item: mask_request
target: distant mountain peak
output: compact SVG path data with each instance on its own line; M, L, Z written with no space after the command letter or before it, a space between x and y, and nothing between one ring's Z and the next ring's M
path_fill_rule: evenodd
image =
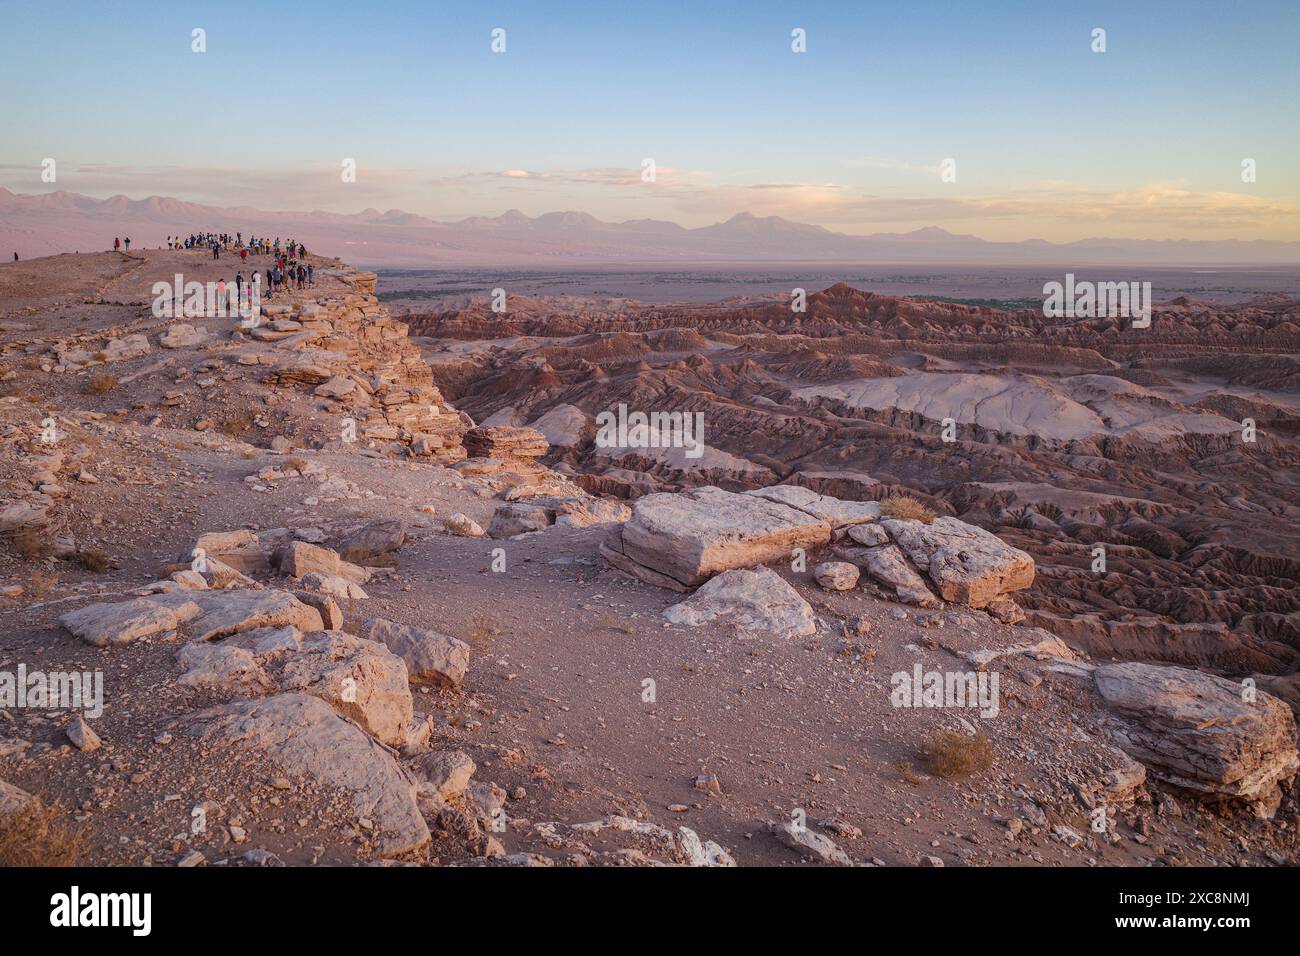
M1291 265L1300 257L1300 243L1271 240L1250 241L1090 239L1061 243L1040 240L994 241L928 226L906 232L851 235L811 224L744 211L708 226L690 227L652 218L610 222L577 210L552 211L534 218L515 208L494 217L477 216L449 222L391 208L385 213L371 207L358 213L282 211L221 207L158 196L135 200L119 194L105 200L66 191L26 194L0 188L0 247L11 245L25 256L85 248L88 237L127 232L142 246L159 243L176 231L219 229L296 236L313 248L338 251L354 246L367 250L363 265L470 266L548 262L589 263L630 261L689 262L826 262L1038 265L1064 271L1099 265L1163 264L1180 266ZM833 286L836 297L848 293Z

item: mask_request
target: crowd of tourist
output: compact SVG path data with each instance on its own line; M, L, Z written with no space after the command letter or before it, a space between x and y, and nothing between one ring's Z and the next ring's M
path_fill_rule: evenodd
M314 265L306 260L306 250L303 244L293 239L283 243L279 237L251 236L246 240L240 231L233 234L222 232L199 232L184 236L166 236L168 250L210 250L214 259L220 259L223 252L237 254L242 263L247 263L250 256L270 256L270 263L264 269L253 271L247 282L242 271L237 273L232 284L241 303L252 295L254 284L260 287L259 295L271 299L277 292L314 287ZM114 251L129 251L131 239L114 238Z

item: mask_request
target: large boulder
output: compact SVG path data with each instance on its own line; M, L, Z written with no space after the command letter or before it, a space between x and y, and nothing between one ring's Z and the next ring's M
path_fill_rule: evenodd
M410 681L417 684L432 684L450 687L459 686L469 669L470 649L467 644L455 638L432 631L379 618L365 621L362 633L367 639L384 645L405 662Z
M1006 544L993 534L949 516L940 516L928 524L912 519L883 519L881 523L892 539L918 569L927 574L944 600L981 609L1006 593L1028 587L1034 580L1035 566L1031 555Z
M179 649L177 659L185 670L177 682L182 686L245 696L292 690L318 696L384 743L398 748L409 742L413 726L413 706L405 663L381 643L359 638L341 631L320 631L304 635L293 626L258 628L239 632L219 642L190 642Z
M278 565L282 573L297 578L314 573L326 576L338 576L341 560L339 554L331 549L297 540L288 543L278 557Z
M324 631L303 636L300 652L286 656L273 676L281 689L299 691L321 698L382 742L400 748L407 742L413 718L413 705L406 666L403 661L382 644L353 636L341 631Z
M718 572L752 566L779 559L789 560L794 548L810 549L830 542L832 528L828 522L795 508L754 495L733 493L710 486L679 494L663 493L643 497L635 503L631 520L614 528L601 545L601 554L615 567L656 585L684 590L702 583Z
M1300 767L1295 719L1285 703L1263 692L1248 693L1243 684L1187 668L1125 662L1100 665L1093 674L1098 692L1117 718L1110 721L1107 730L1119 747L1146 766L1152 775L1175 786L1211 799L1231 799L1250 803L1261 816L1271 816L1280 801L1279 784L1294 777Z
M262 668L252 650L237 646L197 642L184 645L177 653L177 659L184 670L177 683L184 687L228 693L263 693L273 690L275 685Z
M544 530L552 524L551 516L545 508L533 504L517 502L506 502L497 506L487 530L488 536L497 539L509 538L526 533Z
M688 599L665 610L664 617L671 623L695 626L709 624L719 620L733 624L740 635L747 637L766 635L781 637L800 637L815 634L816 626L811 606L782 578L768 568L728 570L709 580Z
M216 558L226 565L245 574L270 570L269 559L256 533L246 529L226 532L211 532L200 535L192 551L180 557L183 562L192 562L200 554L210 559Z
M400 550L407 540L406 524L400 519L376 519L349 531L337 541L335 549L346 561L363 565L382 559Z
M474 427L463 436L462 443L471 458L529 459L545 455L550 447L543 433L531 428L500 425Z
M416 803L413 781L396 762L391 754L354 724L333 711L326 703L308 694L288 693L257 700L236 702L201 712L188 719L187 732L216 746L237 750L251 750L273 761L289 774L304 776L350 795L357 818L373 821L377 836L377 850L381 855L392 856L419 849L430 841L430 833Z

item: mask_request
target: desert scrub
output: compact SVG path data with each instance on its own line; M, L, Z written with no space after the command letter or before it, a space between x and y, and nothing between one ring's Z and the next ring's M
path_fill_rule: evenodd
M63 810L57 805L47 806L35 797L26 806L0 816L0 867L73 866L81 862L85 852L85 834L69 825Z
M113 568L114 563L108 554L103 550L96 547L77 551L73 559L77 564L85 570L94 573L103 573Z
M13 549L18 556L27 561L39 561L53 556L56 550L53 539L45 529L33 528L25 528L15 532L12 536Z
M466 641L475 651L482 652L489 650L503 631L493 617L481 613L475 615L470 619Z
M895 767L904 781L914 786L917 786L925 782L925 777L915 771L910 761L899 761L895 763Z
M911 497L904 496L887 499L881 502L881 513L884 517L907 520L917 520L924 524L929 524L935 519L936 514L922 503Z
M255 427L255 414L251 409L243 408L230 413L219 423L218 430L222 433L233 438L241 438Z
M90 377L83 386L83 393L87 395L103 395L110 391L118 385L118 377L109 373L99 373Z
M25 585L25 592L33 599L38 601L48 595L58 585L58 575L50 571L36 571L30 574Z
M948 778L965 776L988 768L992 762L992 746L988 739L981 735L967 735L951 731L944 731L927 739L922 743L921 752L929 772L936 776Z

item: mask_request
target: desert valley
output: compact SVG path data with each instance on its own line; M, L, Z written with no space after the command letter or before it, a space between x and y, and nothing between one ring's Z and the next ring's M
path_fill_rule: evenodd
M469 865L1272 865L1296 860L1300 537L1297 533L1300 299L1272 293L1225 306L1184 298L1157 303L1147 330L1114 318L1053 320L1038 312L880 295L841 284L809 291L803 313L778 293L705 303L651 303L623 298L491 296L394 316L376 297L376 275L310 252L315 285L276 294L253 323L234 315L157 316L157 282L228 280L236 266L197 249L64 254L0 266L4 671L103 675L102 714L51 705L0 707L0 771L9 818L47 829L95 864L232 866L380 861ZM619 407L699 420L699 441L674 444L652 429L602 430Z
M748 890L738 926L757 927L752 912L813 914L821 885L854 901L859 925L935 945L1181 930L1201 934L1290 928L1290 872L1300 864L1300 135L1295 116L1300 7L1286 2L894 5L477 3L54 3L3 6L0 165L0 898L15 927L62 943L236 935L270 945L364 945L446 900L509 946L534 927L589 929L556 913L557 892L702 938L720 925L716 888Z

